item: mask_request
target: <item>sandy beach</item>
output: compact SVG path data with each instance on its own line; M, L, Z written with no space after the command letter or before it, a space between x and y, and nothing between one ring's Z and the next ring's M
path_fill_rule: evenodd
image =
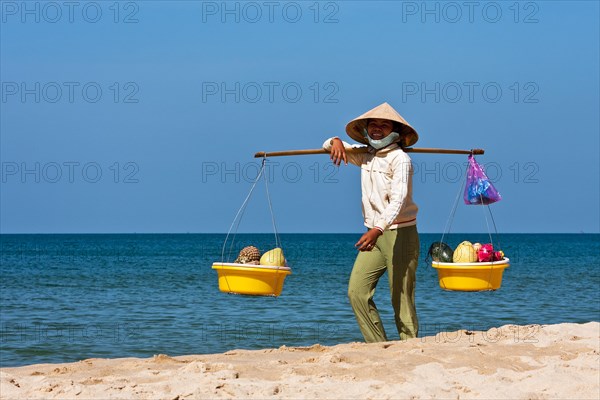
M526 326L506 325L486 331L454 331L411 340L371 344L351 343L327 347L318 344L308 347L281 347L277 349L253 350L232 350L221 354L195 355L173 357L162 354L150 358L90 359L64 364L43 364L1 369L0 398L5 399L43 398L68 399L133 399L233 398L330 399L352 398L395 399L596 399L600 398L600 322L591 322L584 324L530 325Z

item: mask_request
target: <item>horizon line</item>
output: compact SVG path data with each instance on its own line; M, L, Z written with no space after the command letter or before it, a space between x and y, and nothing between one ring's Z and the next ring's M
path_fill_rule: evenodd
M159 234L168 235L227 235L227 232L0 232L0 236L3 235L161 235ZM493 235L512 234L600 234L600 231L596 232L588 232L580 231L578 232L502 232L492 233ZM346 234L359 235L365 233L362 231L358 232L279 232L276 234L325 234L323 235ZM442 234L446 235L463 234L491 234L488 232L449 232L447 233L426 231L428 232L419 232L419 234ZM237 232L235 235L246 234L255 234L274 235L274 232ZM229 235L234 235L230 233Z

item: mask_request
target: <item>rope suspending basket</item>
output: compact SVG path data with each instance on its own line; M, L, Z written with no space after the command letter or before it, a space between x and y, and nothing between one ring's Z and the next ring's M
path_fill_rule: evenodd
M510 266L510 261L502 251L495 251L495 248L500 248L497 240L494 245L485 209L487 209L497 237L497 229L489 205L502 199L501 197L472 155L470 154L466 177L466 183L464 193L464 202L468 205L479 205L483 207L490 243L486 244L472 243L463 240L454 250L444 242L444 237L449 231L454 217L461 193L459 191L440 241L432 244L430 248L428 257L432 257L432 267L437 270L440 287L447 290L456 291L481 291L496 290L500 288L504 269Z
M266 156L262 161L259 172L246 198L237 213L228 232L223 245L220 262L213 263L212 268L218 272L218 282L220 291L228 293L259 296L279 296L282 291L285 278L292 273L284 257L280 239L277 232L274 215L268 189L268 180L265 172ZM233 262L228 262L231 260L234 247L236 232L246 207L256 185L263 177L275 238L275 248L261 254L259 249L253 246L247 246L241 249L237 257ZM231 241L228 248L228 242L231 235ZM225 261L226 252L228 261Z

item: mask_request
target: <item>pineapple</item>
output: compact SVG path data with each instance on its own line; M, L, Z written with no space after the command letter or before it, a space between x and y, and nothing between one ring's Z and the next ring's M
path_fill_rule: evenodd
M240 252L234 263L245 264L259 264L261 256L259 249L253 246L245 246Z

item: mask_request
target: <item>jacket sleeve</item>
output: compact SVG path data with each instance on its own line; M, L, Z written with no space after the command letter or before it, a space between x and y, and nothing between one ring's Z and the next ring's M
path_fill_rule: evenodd
M366 153L354 153L346 152L347 161L355 165L359 166L363 163ZM324 150L330 151L332 146L331 142L336 136L326 139L322 146ZM342 141L344 148L348 149L355 148L364 147L359 145L352 145L344 141Z
M374 226L385 230L394 222L400 213L409 192L409 185L412 185L412 179L413 168L410 158L402 151L398 156L393 158L390 164L392 174L391 191L389 197L389 203L384 210L380 217L374 221Z

